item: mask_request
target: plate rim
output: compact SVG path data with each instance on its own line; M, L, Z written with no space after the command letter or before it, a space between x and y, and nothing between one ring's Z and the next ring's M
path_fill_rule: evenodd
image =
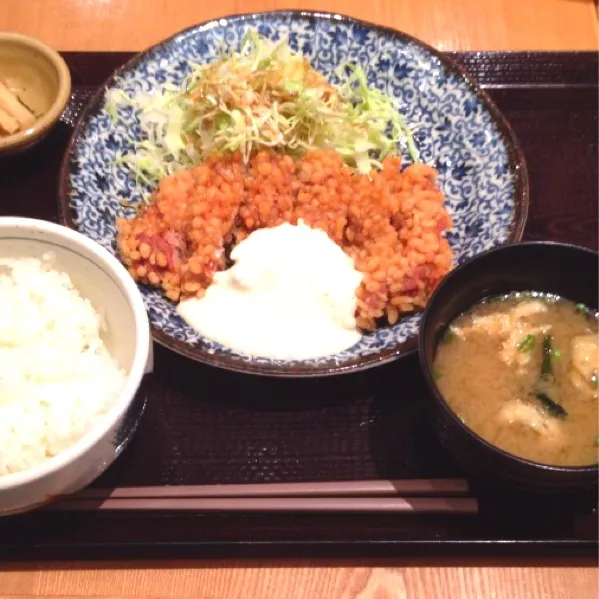
M59 170L58 198L59 222L72 229L79 230L72 217L69 200L71 193L70 166L74 148L90 119L100 106L106 92L119 76L140 64L148 55L174 43L178 40L210 28L226 27L229 22L248 22L267 16L289 17L289 19L307 18L351 25L359 25L418 46L440 61L445 71L457 75L480 101L493 120L506 146L509 168L514 178L514 217L507 240L496 247L521 241L527 221L530 196L528 171L524 155L512 127L488 94L465 68L448 56L424 41L391 27L363 20L337 12L283 9L279 10L231 14L201 22L181 30L166 38L138 52L112 73L91 96L78 118L63 156ZM359 372L392 362L398 359L414 354L418 346L418 333L402 343L369 355L357 357L341 363L318 366L304 365L299 362L281 362L263 363L234 359L228 354L211 353L201 347L193 346L168 335L151 325L152 338L159 344L192 361L234 372L271 377L294 378L324 377Z

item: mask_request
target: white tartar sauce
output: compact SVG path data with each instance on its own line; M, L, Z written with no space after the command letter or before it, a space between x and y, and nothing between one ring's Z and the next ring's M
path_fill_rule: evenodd
M201 334L237 352L254 356L285 360L303 360L335 354L354 345L361 337L355 322L356 292L363 275L355 269L353 260L321 230L312 229L300 221L297 226L286 224L253 232L233 249L231 255L234 265L229 269L215 274L213 281L203 297L184 300L178 305L178 313L187 323Z

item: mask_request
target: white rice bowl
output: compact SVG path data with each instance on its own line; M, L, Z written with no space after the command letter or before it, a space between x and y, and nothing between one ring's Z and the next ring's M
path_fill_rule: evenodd
M133 403L145 373L151 372L153 365L152 347L148 317L140 291L122 264L103 247L75 231L47 221L18 217L0 217L0 516L30 510L87 486L111 465L130 439L143 408L144 401Z

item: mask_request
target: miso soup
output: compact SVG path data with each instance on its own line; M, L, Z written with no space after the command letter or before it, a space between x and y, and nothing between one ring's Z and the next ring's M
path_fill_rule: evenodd
M554 296L531 292L527 292L486 299L455 319L448 328L438 345L434 365L438 387L450 407L471 430L492 444L510 453L539 463L568 466L590 465L598 462L598 385L599 347L597 315L582 305Z

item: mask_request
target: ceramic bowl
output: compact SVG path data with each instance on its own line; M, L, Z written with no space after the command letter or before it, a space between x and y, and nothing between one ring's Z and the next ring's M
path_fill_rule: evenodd
M485 441L466 426L446 403L432 373L436 349L442 334L453 319L484 298L516 291L536 291L554 294L576 302L581 302L597 312L598 302L597 298L599 262L598 254L588 249L570 245L548 242L530 242L506 246L488 251L462 265L447 276L432 296L423 316L419 342L420 362L430 391L428 395L434 427L443 446L472 473L483 478L528 491L550 493L576 492L597 485L598 465L579 467L565 467L540 464L510 454Z
M64 60L56 51L36 39L16 33L0 32L0 81L10 88L16 90L20 99L36 114L37 118L30 127L7 136L0 136L0 154L6 154L24 150L34 145L46 136L59 119L70 97L71 89L71 79L69 70Z
M140 293L124 267L112 256L97 244L80 234L65 227L44 221L24 218L2 217L0 221L0 257L41 257L50 251L54 256L56 268L69 274L75 286L105 318L106 329L102 337L108 350L127 374L125 385L115 403L82 438L65 450L41 464L24 471L0 476L0 515L25 511L46 503L56 497L77 491L96 479L114 460L123 447L123 427L130 426L132 404L144 375L152 369L152 350L149 323Z
M526 219L528 203L528 182L524 161L511 129L487 95L457 65L431 47L403 33L336 14L284 11L228 17L193 27L138 55L111 77L91 101L80 120L62 166L59 189L63 222L87 235L115 254L116 218L134 214L133 206L152 191L138 185L135 173L119 157L134 150L132 143L143 139L138 116L129 106L115 106L110 98L155 90L165 83L180 85L191 68L190 63L207 63L219 57L223 48L237 48L250 28L273 40L287 35L291 46L305 55L316 69L334 80L336 67L349 60L364 67L369 83L389 95L413 131L421 160L439 170L439 181L455 224L447 235L458 263L496 245L520 239ZM336 355L305 361L285 361L254 357L233 351L197 333L177 315L176 306L155 289L141 287L156 341L193 360L232 370L261 375L299 377L349 373L386 363L416 350L420 313L407 314L396 323L365 334L356 345Z

